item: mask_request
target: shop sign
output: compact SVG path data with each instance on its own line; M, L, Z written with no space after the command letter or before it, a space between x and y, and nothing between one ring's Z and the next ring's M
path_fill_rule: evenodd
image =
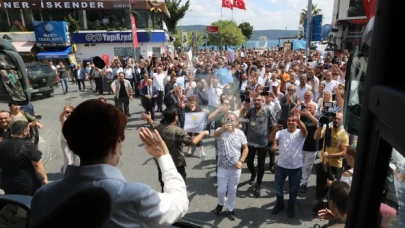
M49 0L42 0L44 1L39 0L25 1L16 0L14 1L0 1L0 9L109 9L126 8L130 7L129 3L134 5L134 2L115 0L104 0L98 1L84 0L80 1L70 0L65 1Z
M72 34L72 38L73 42L78 43L115 43L132 42L132 33L130 32L106 32L102 33L74 33Z
M36 42L38 46L70 46L71 43L70 40L68 29L68 23L65 21L34 21L34 30Z

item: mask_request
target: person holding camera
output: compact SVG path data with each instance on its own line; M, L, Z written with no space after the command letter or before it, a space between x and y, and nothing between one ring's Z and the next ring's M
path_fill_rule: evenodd
M342 159L345 155L349 144L349 140L347 132L342 128L343 122L343 113L333 113L325 112L319 119L318 127L314 134L314 140L319 140L325 138L323 143L324 147L322 151L320 159L321 163L316 165L316 199L318 200L317 204L314 208L313 213L316 214L319 210L323 208L323 202L322 200L325 196L328 190L327 185L327 178L333 178L340 179L342 172ZM334 126L330 129L328 124L332 121ZM326 128L322 127L326 124Z
M276 215L284 209L284 197L283 188L285 180L288 176L289 186L289 197L287 214L289 218L295 217L295 210L294 208L297 195L302 174L303 160L303 155L302 151L308 132L305 125L300 118L300 113L297 108L291 109L291 115L287 120L287 129L283 129L283 125L278 124L274 127L269 136L269 142L273 143L272 148L273 152L277 150L277 142L279 146L278 150L279 152L279 157L276 163L275 170L275 180L277 204L272 210L272 214Z
M222 121L222 127L217 129L214 134L215 139L217 140L218 156L217 166L218 165L217 181L218 187L217 191L218 197L218 204L215 210L215 214L220 214L225 203L225 199L227 196L227 211L228 217L231 221L235 220L235 214L234 209L236 197L236 192L240 177L243 164L248 154L247 140L245 135L241 130L236 128L238 124L238 119L236 115L232 113L227 113L225 117Z

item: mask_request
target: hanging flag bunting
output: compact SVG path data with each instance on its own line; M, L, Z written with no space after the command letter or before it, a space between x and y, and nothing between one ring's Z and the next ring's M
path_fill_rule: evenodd
M228 8L232 10L233 8L233 4L232 6L231 0L222 0L222 8Z
M238 8L244 10L246 10L246 8L244 0L234 0L233 6L234 8Z

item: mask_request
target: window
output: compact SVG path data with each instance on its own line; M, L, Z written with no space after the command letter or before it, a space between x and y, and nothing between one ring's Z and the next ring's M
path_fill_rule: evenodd
M131 22L129 17L123 15L127 15L125 13L129 14L129 12L125 10L123 9L114 9L112 10L92 10L86 11L87 16L88 28L90 30L123 30L130 29Z
M137 10L135 11L136 27L139 29L147 28L148 26L148 11L146 10Z
M132 56L130 57L134 56L134 48L132 47L114 47L114 56L123 57Z
M33 17L32 13L30 9L22 9L23 17L24 17L25 27L27 31L34 31L33 23L32 19Z
M10 27L9 31L12 32L18 32L27 31L27 30L24 25L22 19L21 15L21 11L19 10L7 10L8 15L10 23Z
M155 56L157 57L161 57L161 48L159 47L152 47L152 51Z
M0 21L3 23L0 23L0 32L8 32L10 28L9 27L8 19L7 17L7 13L5 9L0 9Z

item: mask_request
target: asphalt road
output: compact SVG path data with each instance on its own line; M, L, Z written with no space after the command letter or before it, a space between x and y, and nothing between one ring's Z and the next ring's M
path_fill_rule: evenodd
M208 160L202 161L196 156L187 157L187 182L190 204L187 218L199 221L209 227L213 225L219 227L313 227L315 223L322 225L326 223L312 217L311 212L315 194L315 176L312 175L307 194L299 194L296 207L296 216L293 220L287 217L286 210L277 215L271 215L271 209L275 204L274 175L267 170L263 179L261 197L253 198L253 187L247 183L250 175L245 163L238 188L235 212L237 219L231 222L224 213L218 216L213 211L217 204L215 170L215 153L213 145L213 139L204 139L204 149L208 156ZM43 159L48 176L51 181L57 180L62 178L61 170L63 159L60 141L61 128L58 118L64 106L69 104L77 105L85 100L100 97L91 92L78 92L77 86L69 84L69 91L68 95L63 95L61 88L57 88L51 98L34 97L33 102L36 112L42 115L42 122L44 126L40 131L40 142L39 147L43 154ZM126 131L126 139L123 145L124 154L118 166L123 173L127 181L144 183L159 191L160 187L157 177L157 170L154 162L144 149L138 135L139 129L146 124L140 117L142 110L140 100L134 99L130 105L130 111L132 115L129 120ZM104 94L109 103L113 103L113 96ZM288 199L288 181L285 185L285 199ZM87 126L77 126L77 131ZM157 113L158 120L161 113ZM8 108L4 105L3 109Z

